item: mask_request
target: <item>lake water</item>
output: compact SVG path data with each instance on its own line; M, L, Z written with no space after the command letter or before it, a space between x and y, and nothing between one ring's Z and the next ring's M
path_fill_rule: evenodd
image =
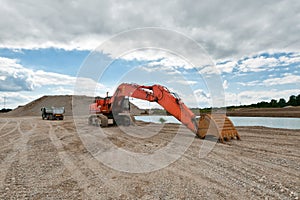
M274 128L297 129L300 129L300 118L288 118L268 117L229 117L235 126L262 126ZM138 120L149 122L160 123L160 118L166 119L166 123L182 123L172 116L135 116L135 119Z

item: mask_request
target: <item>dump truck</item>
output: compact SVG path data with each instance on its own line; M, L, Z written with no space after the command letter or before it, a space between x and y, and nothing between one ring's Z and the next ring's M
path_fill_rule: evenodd
M51 120L62 120L64 119L64 115L62 115L66 112L65 111L64 107L55 107L51 106L53 107L43 107L41 108L42 116L43 121L44 119Z
M140 85L132 83L121 83L118 87L112 97L107 95L105 98L95 98L95 102L89 105L90 115L88 119L88 124L105 127L116 124L126 126L133 124L134 118L130 113L129 97L131 97L151 102L155 102L162 106L166 111L177 119L200 138L204 139L208 131L212 131L217 135L220 142L223 142L235 138L239 140L240 137L231 120L224 114L209 114L201 115L199 120L192 111L183 103L178 94L169 91L166 87L157 84L150 86Z

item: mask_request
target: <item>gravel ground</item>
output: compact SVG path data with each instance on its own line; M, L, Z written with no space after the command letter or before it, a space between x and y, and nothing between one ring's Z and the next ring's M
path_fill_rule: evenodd
M224 144L214 143L212 137L205 141L195 138L193 134L186 129L182 129L176 124L155 125L138 122L138 128L130 129L122 129L115 127L101 129L106 136L103 140L93 141L98 152L110 142L119 148L133 152L151 154L167 146L175 136L177 132L183 132L186 139L192 139L186 151L174 162L158 170L145 173L130 173L115 170L99 161L95 153L83 141L84 137L77 132L72 118L68 117L63 121L44 121L36 117L24 117L20 118L0 118L0 199L298 199L300 188L300 130L275 129L260 127L236 127L242 139L241 141L233 140ZM84 119L81 124L87 137L91 135L98 136L100 128L91 126L82 126L87 123ZM200 148L206 143L214 146L207 156L199 156ZM142 134L148 134L157 129L159 133L151 137L143 138L125 134L132 130L135 135ZM118 157L109 157L113 161L123 161ZM183 141L176 144L183 145Z

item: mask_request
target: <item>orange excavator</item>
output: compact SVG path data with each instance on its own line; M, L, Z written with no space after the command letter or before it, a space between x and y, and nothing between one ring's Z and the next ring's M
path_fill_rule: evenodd
M146 86L134 84L122 83L116 90L113 96L107 96L104 98L96 97L94 103L89 106L91 116L90 114L88 121L89 124L104 127L115 124L126 126L133 125L134 117L130 115L130 108L129 97L131 97L151 102L155 102L162 106L166 111L185 125L189 129L202 139L204 139L208 131L211 131L218 135L219 141L224 142L224 140L229 140L234 138L241 139L237 131L228 117L223 114L209 114L201 115L199 121L195 115L182 101L177 94L169 91L166 87L159 85Z

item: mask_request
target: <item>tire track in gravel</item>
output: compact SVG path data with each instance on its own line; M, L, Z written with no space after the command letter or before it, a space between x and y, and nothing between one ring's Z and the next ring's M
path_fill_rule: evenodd
M220 184L225 181L217 178L222 172L222 177L226 179L226 184L231 183L239 187L242 185L244 189L248 189L255 188L254 192L255 192L257 196L262 195L268 195L274 198L285 198L284 194L274 193L271 188L263 183L258 181L259 177L261 177L261 173L258 173L257 169L260 169L261 166L255 165L257 167L251 167L257 160L253 159L251 163L244 163L237 160L234 163L232 158L229 163L224 156L220 155L213 155L214 160L210 158L202 159L202 162L206 164L208 169L214 172L210 174L217 174L210 177L214 180L219 180ZM247 166L247 171L243 170L242 166ZM242 158L245 159L247 158Z
M120 197L115 192L122 193L126 193L122 186L113 181L108 178L109 176L113 177L116 175L111 172L114 170L103 168L101 165L96 159L89 154L85 154L79 153L81 154L75 156L68 154L64 148L64 143L56 136L55 132L59 129L63 130L65 132L64 135L74 135L74 133L70 133L67 129L61 126L54 128L51 125L51 129L49 132L50 138L57 149L59 153L59 156L62 162L70 173L73 178L77 181L79 185L84 191L91 199L99 199L99 195L101 191L110 193L109 197L115 196L115 198ZM82 169L86 169L86 168L92 171L93 175L90 178L91 174L87 172L83 172Z
M1 143L2 144L0 148L0 150L4 150L7 149L8 146L13 145L11 144L15 142L15 139L18 139L21 135L20 133L16 134L19 136L12 137L13 135L12 133L16 132L18 128L19 124L19 122L15 121L12 122L16 124L11 129L11 131L10 129L7 133L6 131L3 135L0 135L0 139L6 144L4 145ZM7 126L7 128L10 124L10 121L8 121L5 126ZM4 127L4 126L2 127L3 129Z
M262 156L269 157L279 157L277 156L283 157L289 159L300 159L300 151L296 151L298 150L295 148L290 148L294 146L290 145L289 151L294 152L292 153L284 153L279 151L286 150L286 151L288 150L284 149L277 148L278 151L270 151L266 150L259 146L255 147L253 145L251 146L241 144L236 144L236 149L233 150L236 152L241 152L242 149L242 153L246 153L250 154L253 153L258 154ZM239 148L241 149L238 149Z
M177 175L180 175L184 177L194 181L198 185L203 185L200 187L204 193L206 189L211 188L215 193L222 194L228 197L235 199L239 199L239 196L244 194L243 191L237 191L236 188L231 186L235 183L233 182L224 182L224 177L220 173L227 169L223 169L222 166L217 165L211 163L211 158L202 158L200 159L189 154L190 150L189 152L185 153L181 159L177 162L176 167L171 166L166 169ZM186 171L186 166L189 165L189 172ZM194 162L198 162L198 165L194 165ZM219 163L224 161L218 160ZM192 149L196 149L194 145ZM197 143L198 145L198 140Z
M165 170L167 170L173 174L172 176L181 176L194 182L199 186L200 186L201 190L202 190L209 187L213 189L214 191L218 191L218 193L223 193L227 195L233 193L234 189L232 188L227 184L225 184L220 181L214 177L211 177L207 175L207 173L204 174L204 173L199 172L199 167L197 172L195 169L190 168L188 172L187 172L185 167L177 165L176 168L170 167ZM192 171L194 173L189 173Z
M35 129L36 129L37 125L36 123L34 124L32 124L32 121L30 121L31 129L25 132L24 133L21 129L21 124L25 121L21 121L19 124L18 128L19 134L20 132L22 136L26 141L27 142L22 142L19 147L19 151L20 151L19 155L20 161L21 164L25 164L26 163L28 159L26 158L28 157L27 150L27 143L29 139L29 137L33 134Z
M255 174L259 176L260 174L256 173L257 169L248 168L246 172L244 172L242 167L246 165L237 160L231 158L237 158L233 155L231 155L230 150L223 150L224 146L217 146L210 156L205 158L194 158L194 155L186 154L184 156L185 161L178 162L176 169L170 169L180 174L182 173L180 172L185 170L186 164L192 160L199 161L199 165L189 165L189 171L196 177L201 177L205 180L209 181L213 187L217 191L221 191L225 193L233 195L237 199L239 199L240 195L243 196L248 195L244 192L248 189L257 187L257 180ZM267 193L268 195L273 196L272 190L268 189L266 193L262 189L256 188L257 195L263 195ZM236 190L237 187L241 187L243 184L243 190ZM230 158L230 161L224 155L228 154ZM224 183L224 177L227 180ZM193 175L189 178L193 179ZM202 170L198 171L200 167ZM195 146L192 147L195 149ZM235 187L231 186L235 185Z
M22 161L25 162L27 158L25 152L27 148L26 148L29 137L33 132L34 127L30 130L26 132L23 132L20 127L21 121L22 120L18 121L17 122L17 126L14 128L17 129L21 136L20 138L15 141L14 142L13 149L4 159L1 163L0 166L0 189L2 189L4 185L4 181L7 174L12 163L18 158L16 158L19 154L22 158ZM9 131L12 132L14 131Z
M9 130L8 132L3 134L4 133L1 133L0 138L3 137L7 136L16 130L17 130L20 124L20 122L18 121L11 121L7 123L6 124L7 127L9 124L10 123L16 123L16 124L13 129ZM5 126L1 127L4 128L4 127Z
M64 149L64 147L57 136L56 137L55 131L60 127L55 127L55 128L51 125L49 124L50 127L49 132L49 136L52 142L56 148L58 152L58 155L61 161L65 167L69 172L71 174L72 178L76 180L78 184L78 187L83 190L88 197L88 198L93 199L97 199L91 197L90 194L97 194L97 191L92 187L90 187L91 184L87 179L85 175L81 173L81 172L71 158L71 157Z
M230 158L230 162L225 159L223 158L225 158L223 150L219 149L221 150L215 150L213 156L219 160L224 160L223 163L231 164L233 160L234 161L238 164L236 165L255 166L253 169L253 174L259 174L257 171L257 169L263 168L264 169L272 169L273 173L275 171L279 173L284 173L288 175L292 176L297 173L297 170L290 167L288 168L285 166L280 165L275 163L273 163L270 161L257 156L254 158L244 156L242 157L234 154L232 153L236 151L229 150L227 150L231 152ZM256 154L259 152L255 152ZM277 159L279 158L277 157L276 157Z
M298 165L289 165L288 169L287 166L279 162L281 160L285 160L291 163L296 163L300 161L299 156L294 155L287 155L287 153L279 152L282 150L277 146L281 146L276 144L276 147L272 150L264 148L260 145L257 145L255 142L243 141L241 142L236 142L233 147L228 147L228 151L231 154L225 154L235 159L233 160L239 161L239 164L247 164L245 163L240 163L243 161L248 161L247 165L253 163L257 165L257 167L261 167L265 168L269 168L278 172L284 172L291 175L296 174L299 168L294 168ZM224 148L220 149L216 148L214 152L220 159L224 157ZM293 151L298 148L295 146L291 146L289 151ZM297 144L292 144L295 145Z
M216 161L211 159L203 159L202 162L206 167L202 168L206 170L198 172L198 175L203 174L201 175L217 182L219 186L223 187L225 185L223 184L229 185L230 188L232 188L231 191L236 197L238 200L238 196L241 195L246 196L246 193L242 193L251 188L255 188L255 192L257 196L268 194L274 197L274 194L271 189L259 188L257 182L253 178L250 172L243 173L243 170L239 168L235 167L235 165L231 166L223 163L224 160L221 161L219 160ZM236 189L234 188L241 188L238 192L234 190ZM210 173L207 173L209 169ZM226 180L225 182L223 181Z
M0 128L0 132L9 122L6 118L4 123Z

